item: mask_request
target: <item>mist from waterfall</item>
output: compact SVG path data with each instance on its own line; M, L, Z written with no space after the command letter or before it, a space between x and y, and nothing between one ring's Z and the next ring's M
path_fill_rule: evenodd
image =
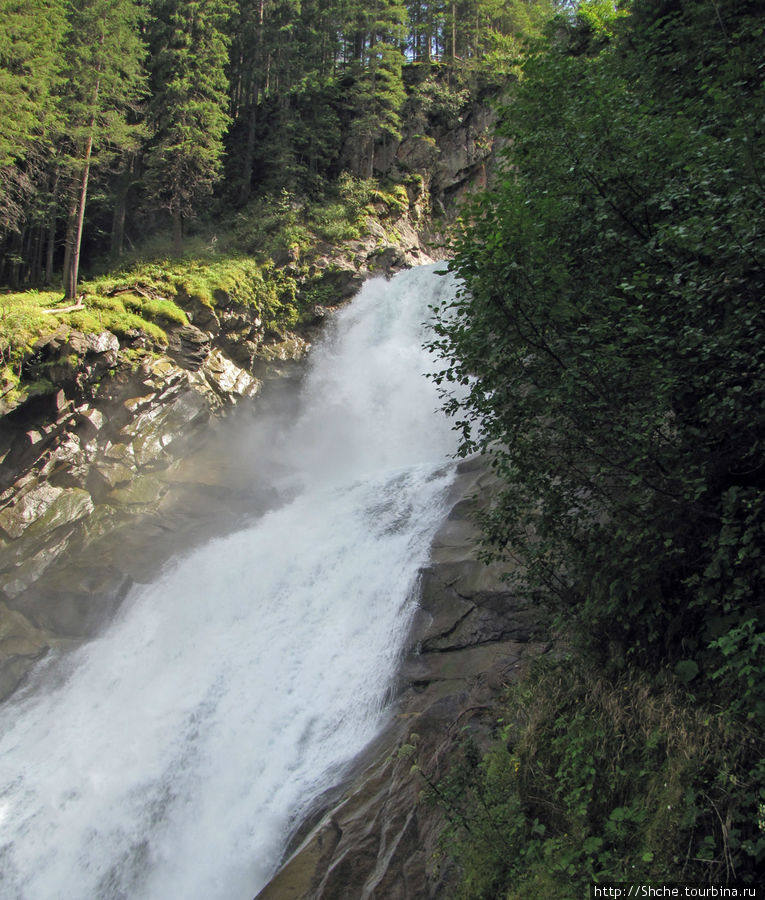
M109 629L77 650L45 662L35 690L24 690L0 709L0 885L3 898L87 900L125 898L250 900L273 873L295 824L380 729L413 609L416 580L444 511L456 439L440 411L435 386L422 374L433 366L422 346L429 304L453 286L428 267L367 283L356 299L338 314L313 354L296 415L288 422L269 420L268 435L253 432L248 463L236 462L244 477L272 479L282 503L236 532L209 542L170 566L156 583L132 590Z

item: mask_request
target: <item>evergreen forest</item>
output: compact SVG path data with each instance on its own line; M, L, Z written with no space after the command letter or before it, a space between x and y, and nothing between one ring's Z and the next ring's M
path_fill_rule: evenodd
M437 116L459 107L464 79L491 72L496 79L512 65L523 36L537 31L552 11L551 0L461 0L457 2L314 0L37 0L25 3L3 0L0 12L0 281L15 289L63 283L66 298L76 297L81 263L104 257L116 262L142 236L171 228L175 255L182 254L184 232L202 208L223 222L252 199L282 194L320 198L343 171L361 179L375 176L375 151L400 137L402 118L412 118L412 104ZM416 98L406 86L414 78L421 83Z

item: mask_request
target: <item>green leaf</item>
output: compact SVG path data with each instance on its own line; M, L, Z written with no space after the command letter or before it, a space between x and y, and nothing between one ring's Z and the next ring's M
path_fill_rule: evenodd
M685 660L681 660L676 664L674 669L675 673L680 680L685 683L689 683L699 675L699 666L694 660L690 659Z

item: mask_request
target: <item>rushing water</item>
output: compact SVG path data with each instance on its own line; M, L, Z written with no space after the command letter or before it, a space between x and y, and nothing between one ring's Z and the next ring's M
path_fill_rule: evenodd
M428 303L450 286L428 268L367 284L353 303L339 314L324 343L316 349L297 417L286 427L273 422L269 459L260 445L251 471L277 472L283 504L232 535L212 541L127 598L117 619L101 637L47 666L42 686L6 704L0 715L0 895L4 898L91 900L98 898L217 898L250 900L273 873L294 824L379 729L413 605L413 586L443 512L454 440L432 384L422 374L430 364L421 346Z

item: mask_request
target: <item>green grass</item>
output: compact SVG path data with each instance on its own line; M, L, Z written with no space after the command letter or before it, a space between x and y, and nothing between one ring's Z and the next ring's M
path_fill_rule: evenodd
M54 315L46 314L41 311L54 304L60 297L61 293L30 291L23 293L11 293L0 295L0 401L11 405L16 401L21 379L23 361L29 355L36 340L44 333L55 330L60 320Z
M42 312L71 305L56 291L29 291L0 295L0 399L7 408L36 387L25 378L24 365L36 340L64 325L90 334L108 330L125 340L139 330L146 336L151 350L160 351L168 344L167 329L189 322L189 313L200 304L215 312L234 304L257 309L266 332L280 334L296 325L309 303L329 299L325 283L311 272L311 264L327 243L335 247L362 237L367 231L368 215L392 223L409 209L409 197L403 184L382 185L376 181L357 179L345 174L319 198L298 198L285 190L277 197L255 199L221 227L185 238L183 258L172 257L169 234L153 234L128 254L118 269L109 269L80 283L85 307L69 312Z
M269 262L261 263L244 255L225 256L217 253L194 259L153 258L81 283L84 302L82 308L64 312L71 303L62 299L60 291L28 291L0 295L0 395L6 409L41 387L27 378L23 363L32 356L34 343L63 325L85 333L97 333L107 330L127 341L138 331L145 335L152 349L161 352L168 344L167 328L189 323L189 312L197 302L214 309L232 305L247 306L257 310L267 331L279 333L293 327L300 320L297 280Z

